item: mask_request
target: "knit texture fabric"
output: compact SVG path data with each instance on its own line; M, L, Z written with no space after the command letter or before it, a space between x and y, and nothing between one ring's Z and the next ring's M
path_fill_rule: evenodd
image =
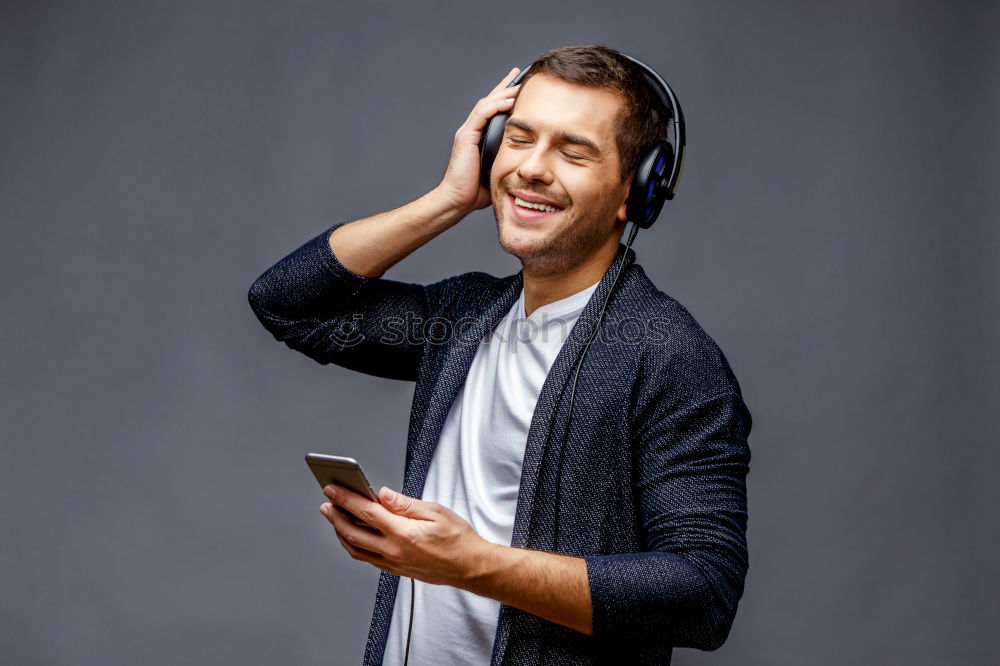
M746 479L751 455L747 441L752 422L738 383L722 351L681 304L652 285L631 250L620 244L615 261L600 281L557 356L542 387L528 432L511 546L581 557L586 561L594 628L590 636L502 603L491 665L669 664L673 646L713 650L723 645L734 619L748 569ZM371 375L416 382L409 424L402 493L419 498L446 417L465 380L481 338L491 331L519 298L523 272L502 278L476 271L425 285L361 276L344 267L329 248L328 236L342 221L301 246L263 273L249 289L250 305L264 327L278 340L322 364L331 363ZM364 659L366 665L381 665L399 577L381 571ZM571 424L568 420L572 373L622 260L626 264L578 377Z

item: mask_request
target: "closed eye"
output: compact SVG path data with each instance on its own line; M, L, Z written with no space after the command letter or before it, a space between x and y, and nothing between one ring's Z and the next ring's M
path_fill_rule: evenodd
M508 139L511 143L519 145L530 143L530 141L511 137L508 137ZM579 160L586 159L585 157L578 155L561 151L563 155L570 159Z

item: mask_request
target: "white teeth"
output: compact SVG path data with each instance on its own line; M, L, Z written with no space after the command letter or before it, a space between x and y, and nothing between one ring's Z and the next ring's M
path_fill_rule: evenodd
M515 196L514 200L516 204L523 207L532 208L548 212L558 212L560 209L544 204L532 203Z

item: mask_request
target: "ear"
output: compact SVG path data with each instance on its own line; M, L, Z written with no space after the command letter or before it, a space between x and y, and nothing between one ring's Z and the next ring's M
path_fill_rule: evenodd
M624 185L623 197L622 202L616 214L616 225L621 224L623 229L628 220L627 213L628 196L631 188L632 176L630 176Z
M617 212L616 217L616 224L620 224L624 226L627 222L627 198L621 205Z

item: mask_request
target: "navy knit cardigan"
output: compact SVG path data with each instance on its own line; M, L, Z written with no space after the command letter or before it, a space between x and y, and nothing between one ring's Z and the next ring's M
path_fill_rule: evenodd
M528 432L511 546L583 557L586 561L594 627L590 636L502 603L491 664L669 664L673 646L715 650L724 643L734 619L748 567L746 485L751 419L736 379L720 349L684 307L653 284L622 243L615 261L601 280L557 356L541 390ZM476 271L426 285L360 276L343 266L329 248L328 236L342 221L297 249L258 277L249 291L250 306L265 328L278 340L316 360L381 377L415 381L402 493L419 498L446 416L464 382L480 341L512 307L522 289L522 273L502 278ZM382 663L399 577L382 571L363 663ZM596 319L620 260L626 265L579 374L570 430L567 434L570 380L589 327Z

